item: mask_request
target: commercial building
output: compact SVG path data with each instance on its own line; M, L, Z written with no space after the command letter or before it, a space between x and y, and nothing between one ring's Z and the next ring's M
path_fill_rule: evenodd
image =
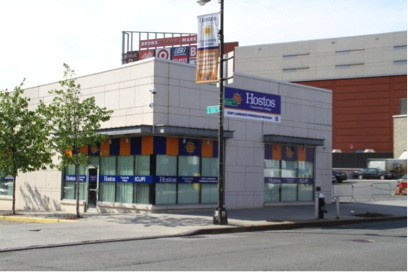
M103 123L101 131L109 135L109 140L98 145L98 151L85 146L80 150L92 156L92 162L88 168L81 169L80 186L82 210L86 199L90 207L102 212L138 211L157 211L192 208L214 208L217 203L217 157L218 115L207 114L207 107L218 104L219 89L211 84L195 84L195 66L167 60L153 58L130 63L108 71L78 77L76 82L81 84L83 98L94 96L97 104L115 111L110 121ZM234 100L230 108L226 108L224 123L225 151L226 209L262 207L266 205L304 205L313 203L316 186L320 187L329 202L331 198L332 94L330 90L284 82L235 72L233 83L226 88L226 99ZM52 169L18 175L16 191L16 209L75 211L74 195L75 183L73 168L68 166L63 172ZM58 82L26 89L24 94L31 98L31 107L35 108L40 100L50 101L49 90L59 88ZM1 183L0 209L11 208L11 183L3 179ZM241 109L241 104L252 104L251 108Z
M333 149L338 149L345 153L353 153L371 148L378 153L388 153L398 158L406 148L406 137L400 136L403 130L406 136L407 70L407 31L349 37L344 37L315 40L237 47L235 51L235 71L267 78L286 81L333 90ZM394 122L393 116L399 116Z

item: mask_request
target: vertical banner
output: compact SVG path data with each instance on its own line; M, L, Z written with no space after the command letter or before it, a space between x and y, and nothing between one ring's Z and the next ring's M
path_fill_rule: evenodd
M197 47L197 58L196 79L196 83L207 83L214 82L218 81L218 67L219 49L218 36L219 14L217 13L199 16L198 17L198 24Z

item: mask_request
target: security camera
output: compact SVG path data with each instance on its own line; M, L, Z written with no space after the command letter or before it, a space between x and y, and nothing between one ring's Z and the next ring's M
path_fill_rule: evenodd
M156 93L157 95L157 90L154 88L150 90L151 93L155 95Z

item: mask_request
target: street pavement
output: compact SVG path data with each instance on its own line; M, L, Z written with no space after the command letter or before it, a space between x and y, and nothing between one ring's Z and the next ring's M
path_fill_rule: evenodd
M39 248L47 248L85 244L90 244L147 239L240 232L324 227L346 225L356 223L407 219L407 196L395 196L391 199L367 202L340 202L338 209L335 203L326 205L327 212L322 219L316 218L315 205L283 206L277 206L252 209L241 209L227 210L228 225L214 225L212 220L213 210L175 211L169 211L165 213L118 213L112 214L82 213L83 218L76 220L66 220L76 214L61 212L23 211L15 211L19 215L7 216L10 211L0 210L0 253Z

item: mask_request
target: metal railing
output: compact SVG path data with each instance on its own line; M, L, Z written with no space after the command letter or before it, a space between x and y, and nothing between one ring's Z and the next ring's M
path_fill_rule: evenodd
M339 184L333 185L332 189L333 203L336 197L340 197L343 201L345 199L349 199L349 201L361 201L366 201L375 200L380 197L389 199L394 197L395 189L390 183L386 182L379 183L373 183L368 185L360 184Z

